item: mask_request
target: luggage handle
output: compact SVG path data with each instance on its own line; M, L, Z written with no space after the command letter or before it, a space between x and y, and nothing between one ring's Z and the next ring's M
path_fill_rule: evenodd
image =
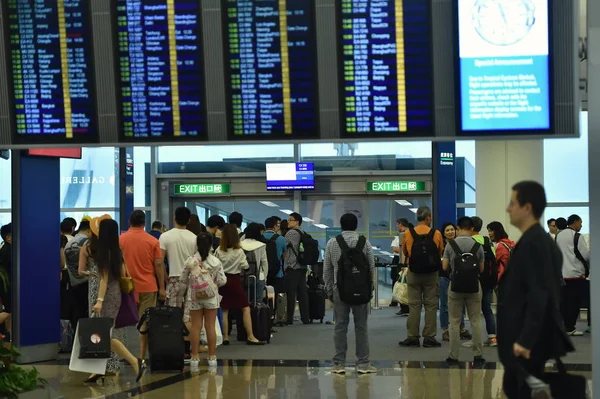
M257 303L256 296L257 298L257 277L254 275L249 275L248 278L248 300L251 306L252 305L256 305ZM251 301L250 294L250 283L251 279L254 279L254 301Z

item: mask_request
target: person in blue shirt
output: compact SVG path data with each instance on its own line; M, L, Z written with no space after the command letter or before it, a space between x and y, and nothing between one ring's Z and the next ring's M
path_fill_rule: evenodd
M165 230L164 225L160 220L157 220L152 223L151 231L148 233L150 234L157 239L159 239L162 234Z
M273 217L271 217L265 220L265 231L263 235L267 242L272 239L276 234L277 238L275 240L277 254L277 258L279 261L279 272L275 275L268 274L267 284L273 286L276 293L285 292L283 264L283 257L287 247L285 238L279 234L280 224L280 219Z

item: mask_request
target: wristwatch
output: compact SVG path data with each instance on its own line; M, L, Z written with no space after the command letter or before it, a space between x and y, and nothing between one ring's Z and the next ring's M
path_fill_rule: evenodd
M529 33L534 25L536 20L535 13L536 9L532 0L476 0L473 7L472 20L473 27L482 39L491 44L497 46L507 46L515 44L524 39Z

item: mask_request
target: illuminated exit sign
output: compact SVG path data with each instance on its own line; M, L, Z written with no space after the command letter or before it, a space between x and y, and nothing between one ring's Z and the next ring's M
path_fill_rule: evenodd
M175 195L213 195L226 194L230 193L230 184L175 184L174 189Z
M426 190L426 186L425 182L421 181L380 181L376 182L367 182L367 192L391 192L389 193L398 192L420 192Z

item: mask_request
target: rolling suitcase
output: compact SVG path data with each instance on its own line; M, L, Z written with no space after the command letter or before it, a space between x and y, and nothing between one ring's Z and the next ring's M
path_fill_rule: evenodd
M322 324L325 316L325 302L326 296L323 284L321 284L320 280L315 274L311 274L307 282L308 287L309 307L309 320L319 320Z
M148 334L149 338L148 344L150 359L150 368L152 372L181 372L184 367L185 345L184 339L189 333L183 321L183 309L178 307L159 306L148 309L144 314L138 324L138 330L143 334ZM143 328L144 322L147 322L147 328Z
M270 344L271 330L271 310L269 306L263 303L256 303L256 296L254 296L254 300L250 302L250 308L253 332L255 337L260 341L264 341ZM248 284L254 282L254 292L256 292L256 276L249 276Z

